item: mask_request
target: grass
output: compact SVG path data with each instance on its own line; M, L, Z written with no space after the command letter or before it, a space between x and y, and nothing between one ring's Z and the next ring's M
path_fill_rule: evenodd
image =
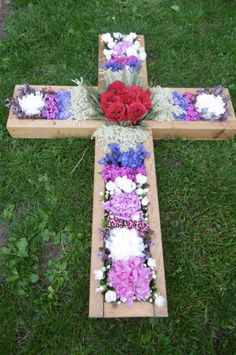
M5 130L7 110L1 106L0 149L0 184L1 241L4 245L0 275L0 354L7 354L157 354L231 354L236 350L235 321L235 229L236 144L234 140L218 142L162 141L155 142L155 149L169 309L169 319L88 320L89 280L94 147L90 140L71 139L53 140L13 140ZM229 88L234 102L236 98L235 76L236 72L234 1L179 1L154 0L72 1L13 0L13 13L6 23L7 35L0 43L1 101L10 96L16 83L70 85L72 78L84 77L95 85L97 81L98 34L108 31L135 32L145 35L148 58L149 81L164 86L187 87L212 86L220 83ZM75 171L71 173L84 151L86 155Z

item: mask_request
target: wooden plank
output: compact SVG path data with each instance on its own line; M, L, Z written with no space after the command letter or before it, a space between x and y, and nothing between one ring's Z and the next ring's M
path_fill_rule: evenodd
M150 157L146 161L146 166L149 188L148 196L150 203L148 207L148 212L150 227L154 232L153 240L154 244L150 249L152 257L156 260L157 268L157 278L156 282L157 288L160 293L166 300L166 302L164 306L160 308L154 304L153 316L158 317L166 317L168 316L166 288L165 277L164 264L162 242L161 227L160 218L158 196L156 176L156 170L154 150L153 143L152 132L150 131L149 139L145 145L146 150L150 153Z
M95 145L95 164L94 187L94 200L93 225L91 271L90 290L90 307L93 308L89 311L90 317L101 317L102 308L104 312L103 314L104 318L129 317L168 317L167 303L161 308L159 308L154 304L146 302L135 302L131 308L126 304L121 304L114 307L110 304L104 302L103 309L101 305L100 295L94 292L99 283L94 280L93 270L102 266L100 260L98 265L94 263L98 259L97 255L98 249L101 245L102 241L98 239L98 229L102 226L98 224L103 218L104 214L100 197L99 192L104 190L104 185L101 174L98 177L98 173L103 169L97 164L98 159L101 159L104 154L101 143ZM162 243L159 209L157 190L155 167L155 160L153 146L153 140L151 130L150 135L145 145L146 150L150 152L150 157L144 160L147 171L148 183L150 184L149 189L148 196L150 203L148 208L150 228L154 231L153 240L154 244L151 248L152 257L156 259L157 265L157 271L158 277L156 283L160 294L167 299L166 295L166 291ZM91 290L92 286L95 290Z
M102 85L101 84L103 80L103 72L100 68L99 65L106 62L106 58L103 52L104 48L104 45L101 39L101 36L103 35L99 35L99 52L98 59L99 57L98 74L98 87L100 91L102 89ZM140 70L140 75L142 76L145 88L146 87L148 87L148 82L147 65L146 60L144 60L142 66ZM138 39L139 39L142 46L143 47L145 48L145 43L144 36L142 35L138 35Z
M103 157L104 153L101 148L98 144L96 139L95 144L95 150L94 173L94 181L93 204L92 234L91 260L90 283L89 313L89 317L97 318L99 317L103 317L103 297L100 292L96 292L96 288L98 287L98 282L95 280L93 271L102 267L103 263L98 256L99 248L103 246L103 242L99 235L99 230L102 226L102 222L104 217L104 211L102 206L102 202L100 192L104 193L104 182L101 174L102 168L97 162Z
M103 124L103 121L91 120L75 121L77 120L56 120L34 119L17 119L10 109L7 125L7 128L11 136L15 138L53 138L76 137L91 137L95 130ZM236 134L236 119L231 100L229 103L230 115L227 121L223 122L191 121L174 121L168 122L150 121L146 121L148 128L152 129L153 137L155 139L174 139L176 138L196 140L219 140L233 138ZM181 92L189 91L193 93L199 89L193 88L171 88L171 91L175 89ZM49 86L55 90L62 90L72 88L67 86ZM16 89L23 86L21 85L16 85L14 92L14 96L16 93ZM40 89L44 86L35 85L31 85L36 88ZM230 96L228 89L224 89L225 93Z

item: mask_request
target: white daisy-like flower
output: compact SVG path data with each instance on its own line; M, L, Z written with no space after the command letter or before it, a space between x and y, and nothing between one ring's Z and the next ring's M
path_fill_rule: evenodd
M116 292L111 290L108 290L105 294L105 301L109 303L117 301L116 300Z
M134 256L139 257L144 257L144 246L143 239L138 236L138 232L134 229L120 228L115 228L110 231L110 236L106 242L106 248L108 248L110 252L111 257L114 262L120 260L127 260Z
M141 202L142 206L147 206L149 202L149 199L145 196L142 200Z
M141 174L142 173L138 173L136 176L136 179L137 183L141 184L142 185L146 183L147 181L147 177L146 176Z
M136 184L130 179L127 178L127 176L122 176L124 177L118 177L115 179L115 183L118 188L127 193L133 192L136 188Z
M164 306L166 302L166 300L163 296L159 295L157 295L157 297L155 299L155 304L160 308Z
M147 262L148 266L152 269L156 267L156 260L152 258L149 258Z
M103 42L107 43L111 41L113 41L113 39L110 33L106 33L102 35L101 38Z
M100 269L92 271L94 272L95 280L99 281L103 279L104 277L104 272Z
M43 94L38 91L34 92L36 93L27 94L22 97L23 98L18 98L18 101L22 111L27 115L29 116L32 115L39 115L41 112L45 104Z
M197 96L195 105L196 109L201 115L204 119L208 120L213 119L216 115L217 117L225 113L226 110L224 101L220 95L214 96L216 95L203 93Z

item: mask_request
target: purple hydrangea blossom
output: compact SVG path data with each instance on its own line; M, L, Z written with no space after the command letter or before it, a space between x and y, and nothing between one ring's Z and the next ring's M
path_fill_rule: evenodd
M60 120L64 120L71 119L71 114L69 111L70 104L71 100L71 95L70 91L66 91L62 90L64 91L57 91L57 100L58 110L58 114L56 118Z

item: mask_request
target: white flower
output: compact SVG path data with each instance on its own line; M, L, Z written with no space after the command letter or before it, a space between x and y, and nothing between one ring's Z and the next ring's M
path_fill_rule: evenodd
M120 39L122 37L122 33L118 32L114 32L113 35L114 38L116 39Z
M163 307L166 301L164 297L160 295L158 295L155 299L155 303L159 308Z
M118 260L127 260L134 256L143 257L144 246L143 239L138 236L138 232L134 229L120 228L115 228L110 231L110 236L106 242L106 248L108 248L110 252L111 257L114 262Z
M139 59L142 61L144 61L146 59L146 55L147 56L145 51L140 51L139 55Z
M124 177L118 177L115 179L115 183L118 188L127 193L133 192L136 188L136 184L130 179L127 178L127 176L122 176Z
M124 38L125 41L129 41L132 42L137 38L137 34L133 32L132 32Z
M107 60L110 60L111 56L113 52L112 50L104 49L103 52Z
M102 270L100 269L92 271L94 272L95 280L99 281L103 279L104 278L104 274Z
M43 94L38 91L34 92L36 93L27 94L22 97L23 98L18 98L18 101L21 108L23 112L27 115L36 115L40 114L44 106L44 99Z
M149 202L149 199L145 196L142 200L141 202L142 206L147 206Z
M216 96L212 94L206 94L204 93L197 96L195 105L196 109L201 115L204 119L208 119L209 120L213 118L215 117L213 116L220 116L220 115L225 113L226 109L225 108L225 104L221 96L219 95Z
M116 43L112 40L108 42L107 45L109 49L113 49Z
M136 40L133 45L135 47L133 48L139 49L141 45L139 40Z
M116 292L111 290L108 290L105 294L105 301L109 303L111 302L115 302L116 300Z
M136 190L136 193L139 195L143 195L145 192L143 189L139 188Z
M102 35L101 38L103 42L107 43L111 41L113 41L113 39L110 33L106 33Z
M150 268L152 269L156 267L156 260L152 258L149 258L147 263Z
M136 179L137 183L141 184L142 185L146 183L147 181L147 177L146 176L141 174L142 173L138 173L136 176Z
M138 56L137 49L132 46L128 47L126 50L126 54L128 57L131 56L136 56L137 57Z
M143 191L145 192L143 193L146 193L150 190L147 188L146 187Z
M110 181L107 183L106 184L106 188L108 191L112 191L116 188L116 184L114 182Z

